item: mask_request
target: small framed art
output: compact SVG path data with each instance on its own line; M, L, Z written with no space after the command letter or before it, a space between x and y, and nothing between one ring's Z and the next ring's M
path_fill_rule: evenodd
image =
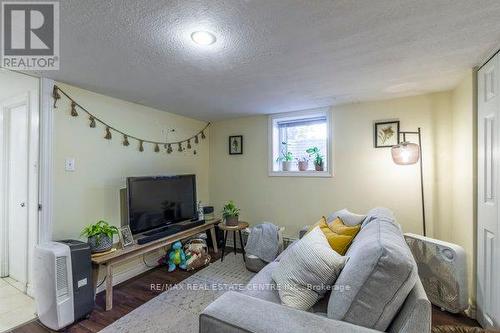
M243 136L239 135L240 136L229 136L229 154L232 155L239 155L243 154Z
M399 121L386 121L382 122L375 122L374 127L374 148L382 148L391 147L399 143L400 127L399 129L400 123Z
M132 235L130 227L127 225L120 227L120 240L123 248L133 245L135 242Z

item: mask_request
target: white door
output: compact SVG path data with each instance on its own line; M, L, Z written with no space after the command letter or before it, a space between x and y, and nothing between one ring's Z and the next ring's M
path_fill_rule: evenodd
M499 222L499 206L498 202L499 188L499 175L500 123L499 74L499 59L497 55L478 71L478 205L477 280L477 313L478 321L486 327L500 326L500 252L498 236Z
M15 286L25 292L27 288L29 274L28 267L28 258L30 233L29 218L30 201L29 194L29 176L30 170L29 166L30 142L30 102L29 93L1 102L1 117L2 163L2 170L3 214L2 230L4 235L2 240L4 252L3 257L3 270L2 275L7 275Z

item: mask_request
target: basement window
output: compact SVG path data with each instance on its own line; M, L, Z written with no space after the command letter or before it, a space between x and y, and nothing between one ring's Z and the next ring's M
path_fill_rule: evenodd
M313 110L272 115L269 116L269 176L291 176L314 177L331 177L332 173L331 166L331 129L330 112L328 108L324 108Z

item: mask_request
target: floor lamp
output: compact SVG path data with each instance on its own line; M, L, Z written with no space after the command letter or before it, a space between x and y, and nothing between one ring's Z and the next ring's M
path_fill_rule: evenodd
M419 162L420 166L420 174L421 196L423 228L423 236L426 236L425 208L423 176L422 150L421 137L421 130L420 126L416 132L411 132L405 131L399 132L398 145L393 146L391 150L392 158L395 164L402 165L410 165ZM406 141L406 135L418 135L418 144L413 143ZM402 142L400 142L401 134L403 138Z

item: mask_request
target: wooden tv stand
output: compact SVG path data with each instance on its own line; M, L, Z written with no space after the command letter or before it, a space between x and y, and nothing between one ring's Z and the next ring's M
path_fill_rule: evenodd
M106 270L106 311L111 310L113 305L113 266L129 259L154 251L172 244L175 242L191 237L203 232L210 230L211 238L215 254L218 252L217 243L215 233L215 226L221 222L219 218L211 221L207 221L203 224L157 240L141 245L135 244L125 248L117 250L108 254L92 258L93 278L94 290L96 291L98 277L101 266L104 266Z

